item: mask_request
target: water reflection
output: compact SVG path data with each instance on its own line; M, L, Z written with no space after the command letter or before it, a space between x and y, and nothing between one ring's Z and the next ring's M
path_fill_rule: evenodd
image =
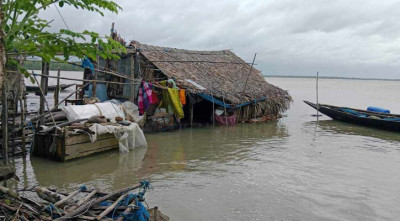
M174 179L180 177L179 172L204 172L211 171L216 172L217 165L226 163L233 164L254 158L257 146L265 145L265 140L281 140L288 135L286 126L278 121L273 121L268 123L252 125L242 124L235 127L213 127L182 130L168 133L150 134L146 135L148 142L148 148L139 148L127 154L121 154L116 151L107 152L63 163L32 157L30 162L17 165L22 182L18 188L22 188L34 183L45 186L55 186L67 189L73 188L82 183L88 183L103 188L116 188L125 186L142 179L151 179L155 182L168 178Z
M318 127L318 129L327 132L334 134L345 135L362 136L366 138L374 138L383 140L391 142L400 142L400 138L399 133L391 131L383 130L356 125L338 121L330 120L322 120L318 121L313 121L304 123L305 126L309 126L313 125Z

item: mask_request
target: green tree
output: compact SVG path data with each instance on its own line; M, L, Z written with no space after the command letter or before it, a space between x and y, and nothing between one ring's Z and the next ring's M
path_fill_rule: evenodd
M4 39L5 49L7 53L23 54L41 57L44 61L48 62L52 60L67 61L72 56L76 56L80 58L87 56L95 61L98 54L101 58L114 59L118 58L115 52L120 53L125 52L125 47L108 36L101 37L98 33L86 30L80 33L71 30L61 29L56 32L52 32L48 31L52 23L44 19L40 18L39 13L44 10L48 10L51 7L57 7L62 8L65 6L72 6L77 9L81 9L93 12L103 16L105 11L116 13L122 8L114 2L107 0L4 0L2 9L4 13L4 20L1 27L5 34ZM28 76L27 72L24 68L20 67L14 56L7 56L7 63L10 65L15 65L19 68L21 72ZM58 57L61 53L63 58Z

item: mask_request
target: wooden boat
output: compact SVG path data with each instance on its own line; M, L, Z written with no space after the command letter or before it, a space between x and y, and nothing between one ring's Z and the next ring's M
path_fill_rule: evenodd
M40 90L38 86L32 86L26 85L26 90L29 91L33 91L31 92L38 91ZM74 85L76 84L61 84L60 87L61 90L65 90L65 89ZM49 85L48 87L48 91L55 91L57 86L55 85Z
M345 107L331 106L333 105L318 104L318 105L308 101L303 101L307 104L315 109L317 109L323 114L333 119L349 123L387 130L396 131L400 131L400 115L395 114L391 114L381 113L363 110Z

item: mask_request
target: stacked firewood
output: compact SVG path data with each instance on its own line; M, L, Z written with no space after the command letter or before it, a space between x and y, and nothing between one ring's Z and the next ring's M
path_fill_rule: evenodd
M37 202L31 199L24 197L18 195L7 188L0 186L0 220L21 221L34 220L44 221L51 220L55 220L59 221L64 220L116 220L121 221L125 220L134 221L142 221L153 220L160 221L169 220L169 218L159 212L157 207L149 209L144 206L144 195L149 186L149 182L143 181L136 185L121 189L110 193L106 193L96 189L89 190L83 185L76 190L70 193L62 193L57 190L40 187L36 187L35 191L40 198L45 202ZM139 190L135 194L133 190Z

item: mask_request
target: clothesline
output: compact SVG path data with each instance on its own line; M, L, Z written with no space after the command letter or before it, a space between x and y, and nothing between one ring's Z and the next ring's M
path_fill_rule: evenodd
M131 85L132 83L115 82L111 81L98 80L80 79L72 78L62 77L47 75L45 75L33 73L33 75L44 77L52 78L56 78L61 79L75 81L90 82L107 83L112 84L127 85ZM136 84L141 84L141 82L136 82L138 83L133 83Z

